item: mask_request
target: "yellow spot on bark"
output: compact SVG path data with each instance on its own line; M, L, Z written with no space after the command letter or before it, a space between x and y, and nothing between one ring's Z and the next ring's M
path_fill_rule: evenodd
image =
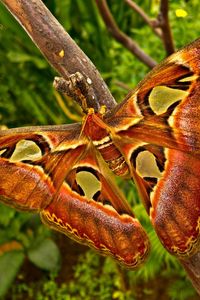
M64 57L65 53L63 49L59 52L59 55L62 59Z

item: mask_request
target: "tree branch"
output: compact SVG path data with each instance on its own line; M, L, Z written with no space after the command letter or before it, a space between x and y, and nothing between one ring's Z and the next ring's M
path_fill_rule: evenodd
M150 68L153 68L156 64L156 63L151 57L144 53L142 49L140 48L136 42L131 39L131 38L121 31L115 22L113 17L108 7L106 0L96 0L96 3L100 13L109 31L115 39L123 45L141 61Z
M155 27L155 21L151 20L149 17L142 8L138 6L135 2L136 1L128 0L124 0L129 6L141 16L146 23L146 24L150 26L156 35L160 38L162 38L162 31L158 28Z
M188 275L188 276L192 283L195 289L200 296L200 249L197 253L190 257L186 259L182 260L180 260L181 265L182 264L186 271Z
M88 78L91 82L97 99L96 104L94 100L93 107L97 110L100 105L106 105L109 110L114 107L116 103L99 73L95 67L89 59L84 53L76 44L46 7L41 0L0 0L7 8L24 28L37 46L50 63L61 76L67 80L71 74L74 74L78 71Z
M64 78L60 77L55 77L53 85L57 91L58 91L67 95L75 100L79 105L84 113L87 113L87 109L94 106L92 104L98 102L95 95L93 87L91 85L91 81L86 78L79 72L75 72L77 73L70 75L69 80L65 80Z
M133 1L131 0L124 0L127 4L141 16L146 23L150 26L157 36L161 38L163 42L167 55L169 55L175 52L171 29L170 28L168 16L169 5L168 4L168 0L161 0L160 5L160 10L158 16L156 20L151 20L147 14Z
M169 55L175 52L171 29L169 23L168 13L169 7L168 0L161 0L160 5L160 11L157 19L158 21L158 26L161 28L162 32L162 37L165 48L167 55Z

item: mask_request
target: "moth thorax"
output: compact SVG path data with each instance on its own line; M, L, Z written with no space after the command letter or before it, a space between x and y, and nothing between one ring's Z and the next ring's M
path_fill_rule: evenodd
M101 140L108 135L108 133L106 129L106 125L103 121L101 117L102 116L97 113L93 113L95 114L91 114L87 115L83 125L83 131L85 135L93 141L97 141Z

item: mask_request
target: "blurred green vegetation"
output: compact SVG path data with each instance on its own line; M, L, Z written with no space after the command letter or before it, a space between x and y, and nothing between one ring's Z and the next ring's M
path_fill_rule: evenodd
M182 268L177 261L164 250L154 232L143 207L138 200L133 184L126 181L120 181L119 185L134 208L136 214L148 232L152 245L151 253L147 262L139 269L135 271L128 271L123 269L110 259L100 257L93 251L69 241L66 237L58 233L54 233L42 224L38 216L25 213L20 213L10 208L0 205L0 298L17 300L26 299L42 300L55 299L59 300L96 299L104 300L117 299L121 300L148 299L166 299L179 300L198 299ZM64 113L58 104L52 86L52 81L56 74L41 55L28 36L0 3L0 123L9 127L14 127L27 125L56 124L72 122ZM96 65L117 100L121 101L128 92L122 86L121 82L129 88L134 87L144 76L149 70L127 50L110 36L105 27L93 0L76 1L64 0L46 0L45 3L77 43ZM109 5L119 27L137 41L143 50L159 62L165 57L165 52L160 41L137 13L133 12L123 1L109 0ZM179 1L171 0L169 17L176 47L179 48L200 36L199 7L199 0ZM157 0L138 0L137 2L153 19L157 16L159 4ZM183 9L188 13L184 18L176 16L176 9Z

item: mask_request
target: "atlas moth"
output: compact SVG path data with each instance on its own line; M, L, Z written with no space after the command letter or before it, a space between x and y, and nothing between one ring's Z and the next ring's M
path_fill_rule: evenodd
M0 131L0 200L4 203L21 210L40 213L42 221L53 229L60 231L79 242L84 243L104 254L112 256L123 265L134 268L144 261L149 251L149 239L125 198L115 182L114 175L133 179L137 187L141 199L161 242L168 251L180 258L189 257L199 251L200 189L200 84L199 78L200 68L200 40L196 40L155 67L137 87L127 96L125 100L110 111L103 107L96 111L86 100L82 105L85 115L82 122L71 125L28 127Z

